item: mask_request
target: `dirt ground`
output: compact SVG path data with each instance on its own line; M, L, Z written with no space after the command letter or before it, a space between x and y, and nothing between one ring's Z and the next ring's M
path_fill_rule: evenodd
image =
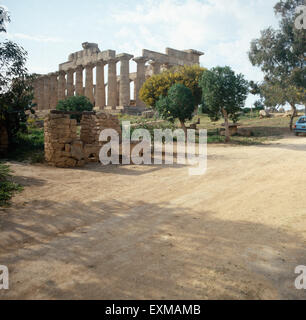
M10 290L0 290L0 299L272 299L306 299L306 290L295 290L295 266L306 265L306 203L304 194L306 190L306 137L288 137L263 146L209 146L208 171L206 175L190 177L186 166L115 166L103 167L94 163L82 169L57 169L41 165L11 163L17 181L26 186L24 191L16 196L11 207L0 210L0 265L8 265L10 273Z

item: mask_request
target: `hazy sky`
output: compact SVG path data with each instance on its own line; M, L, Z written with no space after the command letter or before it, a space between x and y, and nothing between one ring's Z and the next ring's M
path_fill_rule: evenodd
M66 61L70 53L81 50L81 43L86 41L98 43L100 50L114 49L119 53L126 52L140 57L143 48L156 51L165 52L165 47L171 47L177 49L195 49L206 53L201 59L201 65L208 68L218 65L222 66L229 65L237 72L244 73L248 80L262 80L262 72L250 64L247 54L251 39L259 37L261 30L269 26L277 27L277 20L274 15L273 7L278 0L153 0L146 1L130 0L51 0L0 0L0 4L5 6L10 10L12 22L8 26L8 34L2 34L1 38L10 38L25 48L29 54L28 61L29 72L46 73L56 71L59 64ZM135 70L135 63L131 63L131 71ZM248 103L255 99L249 98Z

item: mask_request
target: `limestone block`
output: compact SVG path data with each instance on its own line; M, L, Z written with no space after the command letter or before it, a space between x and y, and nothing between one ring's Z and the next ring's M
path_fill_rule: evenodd
M59 114L54 114L50 113L49 115L48 113L47 119L51 120L52 119L63 119L68 117L70 116Z
M75 167L77 164L77 160L70 158L66 160L65 165L69 167Z
M86 161L84 160L79 160L78 162L77 160L76 166L79 167L83 167L86 163Z
M64 150L65 146L65 144L57 143L53 143L52 146L54 149L59 150Z
M72 137L61 137L58 141L59 143L66 144L73 143L71 142L75 139Z
M62 151L55 151L54 154L55 158L60 158L65 157L69 158L71 155L71 153L70 152Z
M71 154L72 158L77 159L75 160L80 160L84 159L83 142L81 141L74 141L71 145Z

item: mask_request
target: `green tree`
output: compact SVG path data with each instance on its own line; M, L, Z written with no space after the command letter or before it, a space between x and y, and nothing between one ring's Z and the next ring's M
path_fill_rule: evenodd
M24 49L14 42L5 40L6 41L0 43L0 125L6 131L9 138L9 144L10 144L20 129L24 128L27 117L26 114L27 111L34 112L32 101L33 99L33 87L32 85L34 76L29 75L26 67L25 66L27 55L27 53ZM2 18L0 18L0 22L3 26L3 21L9 21L1 11L4 9L0 7L0 16L2 13ZM1 27L0 31L5 32L5 28Z
M173 122L177 119L179 120L182 127L187 137L187 129L185 125L186 120L191 120L195 108L194 97L191 90L183 85L184 84L177 83L170 88L166 97L161 96L157 102L155 108L159 113L162 118L167 120Z
M232 119L235 123L238 119L238 113L244 106L248 91L249 84L241 73L237 75L232 71L230 67L216 67L204 73L200 81L200 85L203 93L203 103L206 111L211 119L211 120L216 121L222 117L224 118L225 124L226 142L230 142L229 125L229 119Z
M201 103L201 98L202 94L201 89L199 86L199 81L203 73L206 69L202 68L197 65L192 66L186 66L174 67L169 70L165 71L160 74L154 75L148 79L147 79L140 91L140 98L147 106L154 107L161 96L166 97L168 93L168 91L174 84L179 83L190 89L192 93L195 103L195 107Z
M306 73L305 62L306 37L304 29L298 29L294 26L297 15L295 11L298 6L304 4L303 0L282 0L277 3L274 8L275 12L280 18L279 29L275 30L271 28L266 29L261 32L261 37L252 41L249 54L249 58L252 64L261 68L265 75L264 82L259 85L260 89L260 95L264 97L266 105L284 105L288 103L291 107L292 113L289 126L292 131L293 120L296 114L296 104L305 104Z
M60 111L72 111L77 112L92 111L93 109L93 105L87 97L83 96L71 96L64 100L60 100L57 105L56 109ZM74 118L78 120L79 123L81 119L81 115L73 115L72 118Z

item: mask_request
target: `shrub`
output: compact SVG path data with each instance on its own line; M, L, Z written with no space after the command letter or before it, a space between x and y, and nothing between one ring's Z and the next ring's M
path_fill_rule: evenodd
M148 79L146 81L140 91L140 97L142 101L144 101L147 106L155 107L157 102L161 96L166 97L170 88L175 84L179 83L183 85L191 90L195 105L199 105L201 103L202 91L201 87L199 85L199 81L202 75L206 69L196 65L192 66L186 66L174 67L169 70L163 72L163 73L154 75Z
M11 146L7 157L14 160L21 161L30 159L30 163L42 162L42 156L44 149L44 129L34 128L28 127L27 132L19 132L14 139Z
M57 105L56 109L60 111L74 111L78 112L91 111L93 110L93 105L87 97L83 96L73 96L63 100L59 101ZM78 115L72 115L71 118L77 119L78 122L80 122L82 116Z

